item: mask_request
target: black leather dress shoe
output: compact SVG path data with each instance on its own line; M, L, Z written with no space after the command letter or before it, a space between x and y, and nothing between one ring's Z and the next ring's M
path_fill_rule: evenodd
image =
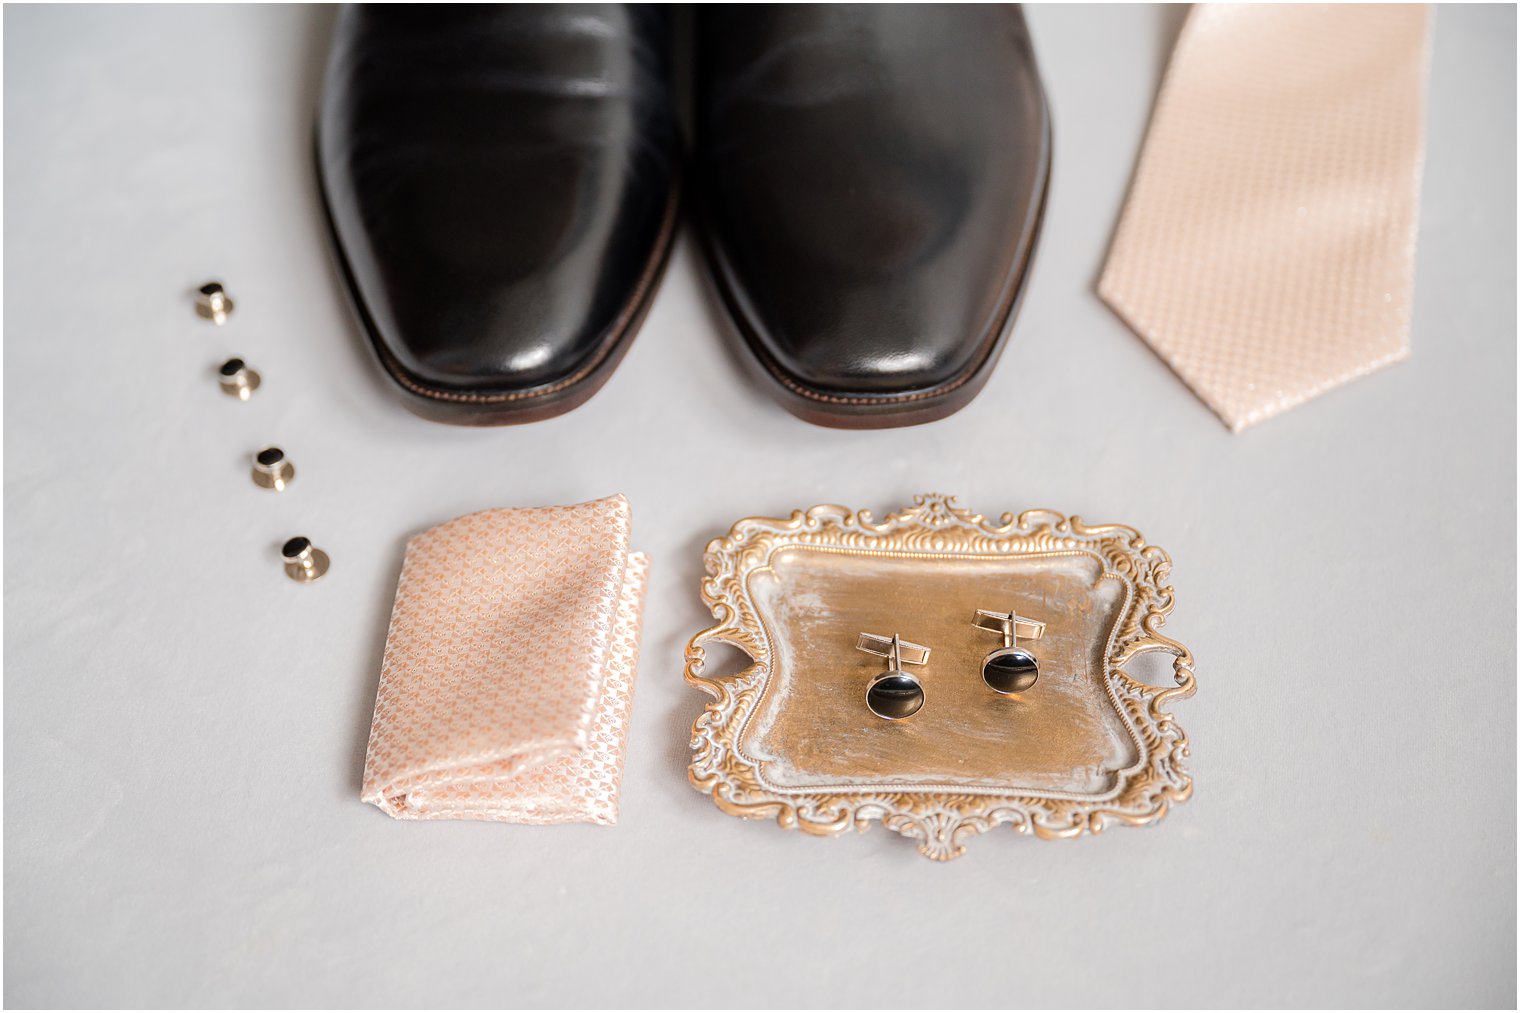
M743 337L786 408L812 423L863 428L911 424L945 417L966 404L985 383L1011 327L1039 232L1049 172L1051 127L1024 19L1018 6L710 5L698 10L698 141L696 169L702 228L713 277Z
M648 308L670 248L676 217L680 147L670 87L669 15L662 5L438 5L423 7L350 7L340 17L325 80L318 129L319 172L329 218L352 300L381 363L420 415L468 425L524 422L556 415L579 405L603 384L623 355Z

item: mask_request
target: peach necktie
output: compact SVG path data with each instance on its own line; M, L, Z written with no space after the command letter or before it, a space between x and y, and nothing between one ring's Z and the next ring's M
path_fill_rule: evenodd
M1354 378L1407 357L1423 136L1428 14L1425 6L1206 4L1192 10L1174 50L1099 288L1099 294L1233 431L1260 422Z

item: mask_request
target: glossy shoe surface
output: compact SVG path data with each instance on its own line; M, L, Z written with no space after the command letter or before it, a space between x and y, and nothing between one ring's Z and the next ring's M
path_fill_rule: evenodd
M701 228L713 279L754 359L787 409L819 425L870 428L931 421L957 411L984 385L1012 325L1039 231L1049 173L1051 128L1026 26L1019 6L813 5L714 5L698 8L697 179Z
M585 401L610 376L649 307L675 227L680 147L670 89L670 29L666 7L650 5L349 6L339 20L325 78L318 127L318 166L329 222L353 303L381 364L419 415L463 424L502 424L555 416Z

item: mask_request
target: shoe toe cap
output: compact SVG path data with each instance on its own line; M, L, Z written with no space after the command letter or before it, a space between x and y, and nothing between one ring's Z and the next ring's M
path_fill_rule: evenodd
M572 380L617 340L653 254L658 257L659 197L650 188L630 189L594 161L550 152L510 159L469 160L441 168L436 162L404 172L392 165L384 187L368 179L343 185L331 211L357 300L381 350L418 385L449 390L522 391Z

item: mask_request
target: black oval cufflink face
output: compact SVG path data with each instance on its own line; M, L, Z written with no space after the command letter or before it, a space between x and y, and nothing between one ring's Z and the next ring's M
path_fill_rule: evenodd
M861 632L856 645L858 650L888 659L888 670L872 678L866 689L865 701L871 712L881 719L891 721L906 719L917 713L924 704L925 696L920 680L902 671L902 666L926 664L931 653L930 648L904 641L896 633L889 637Z
M1001 635L1003 639L1003 647L993 651L984 658L981 671L982 677L987 686L1001 695L1012 695L1031 689L1039 679L1038 661L1032 653L1018 646L1019 639L1038 640L1045 634L1045 622L1022 617L1012 610L1007 613L978 609L973 620L974 627Z
M1029 652L1019 648L1010 647L994 651L985 658L982 667L982 676L988 687L1003 695L1011 695L1031 689L1039 679L1038 660Z
M888 671L872 680L866 691L866 702L868 707L876 716L885 720L901 720L912 716L920 710L925 700L925 695L921 685L917 679L900 671Z

